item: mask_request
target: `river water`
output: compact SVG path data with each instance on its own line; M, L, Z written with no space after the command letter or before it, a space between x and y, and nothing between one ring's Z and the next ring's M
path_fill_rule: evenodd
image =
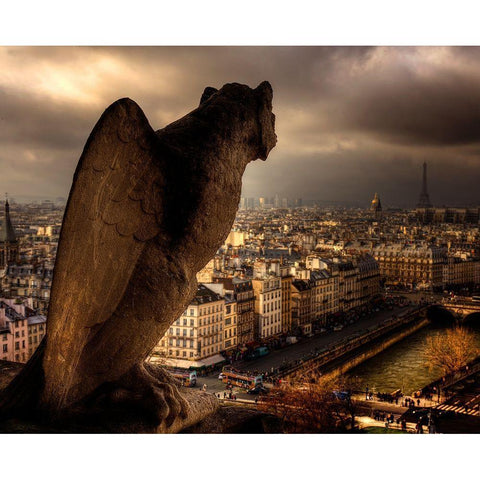
M440 377L441 373L439 369L429 369L426 365L423 353L427 339L432 336L437 335L448 327L430 324L406 338L393 345L381 353L356 367L348 372L349 376L358 377L363 390L367 387L374 392L385 392L390 393L400 388L404 394L409 395ZM468 327L475 335L480 348L480 322L468 324Z

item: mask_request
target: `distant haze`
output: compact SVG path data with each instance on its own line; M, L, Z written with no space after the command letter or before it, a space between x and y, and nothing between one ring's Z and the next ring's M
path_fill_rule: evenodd
M422 162L427 161L430 198L435 206L480 204L480 50L476 47L449 48L444 47L148 47L0 47L0 192L7 191L16 199L67 197L75 167L89 133L105 108L119 97L130 97L141 106L154 129L159 129L196 108L205 86L219 87L228 82L240 82L254 87L264 80L270 81L274 90L274 110L277 120L278 144L267 161L250 164L245 174L243 192L245 196L275 196L368 205L375 192L379 193L383 206L415 206L420 191Z

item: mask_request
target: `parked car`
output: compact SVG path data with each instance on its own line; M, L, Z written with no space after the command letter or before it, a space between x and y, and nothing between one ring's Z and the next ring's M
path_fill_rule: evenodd
M250 394L264 394L268 393L269 390L265 387L262 385L259 384L249 390L248 391L247 393Z

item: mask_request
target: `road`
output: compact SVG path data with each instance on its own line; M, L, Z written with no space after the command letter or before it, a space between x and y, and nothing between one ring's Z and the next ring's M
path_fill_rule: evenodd
M347 337L364 333L368 330L373 330L392 318L393 315L397 315L412 308L412 306L400 307L391 310L384 310L360 319L353 324L345 326L342 330L337 332L331 331L316 335L310 338L303 339L297 343L278 350L274 350L264 357L248 361L236 362L233 366L241 371L247 371L268 372L281 366L285 361L289 362L299 360L308 355L314 352L341 342ZM199 377L197 386L201 388L205 383L208 392L219 393L222 399L225 391L225 384L218 379L218 373L206 376ZM240 388L234 390L238 398L253 400L255 396L244 393Z
M364 333L368 330L376 328L392 318L393 315L397 315L408 310L412 306L407 306L378 312L358 320L353 324L345 326L341 331L330 331L302 340L296 344L272 352L264 357L249 361L237 362L235 367L243 371L251 371L266 372L279 367L285 362L294 362L308 355L324 348L338 343L350 336Z

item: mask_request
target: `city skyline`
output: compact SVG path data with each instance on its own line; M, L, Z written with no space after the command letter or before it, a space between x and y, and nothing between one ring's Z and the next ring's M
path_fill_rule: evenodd
M197 107L202 90L208 85L217 87L233 81L254 85L267 78L274 87L274 111L277 121L278 144L267 163L257 162L248 165L244 178L243 197L275 196L294 198L301 197L306 201L335 202L368 207L374 193L378 192L385 206L415 207L420 192L422 163L427 162L429 170L429 192L434 205L470 205L479 203L476 188L480 175L476 126L479 122L476 104L480 96L477 80L480 76L480 52L477 47L159 47L1 47L0 62L5 73L0 81L0 124L2 188L17 199L66 198L83 144L102 111L117 98L128 96L141 106L156 130Z

